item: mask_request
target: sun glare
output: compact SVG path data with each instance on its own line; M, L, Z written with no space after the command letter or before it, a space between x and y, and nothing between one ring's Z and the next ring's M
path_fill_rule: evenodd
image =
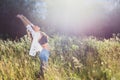
M82 31L88 29L92 27L94 27L99 24L101 24L107 19L107 15L108 15L113 11L116 6L116 5L113 1L103 0L54 0L51 2L50 0L46 0L48 7L48 13L47 18L49 23L58 26L56 27L60 27L62 29L69 29L73 30L74 29L78 29Z

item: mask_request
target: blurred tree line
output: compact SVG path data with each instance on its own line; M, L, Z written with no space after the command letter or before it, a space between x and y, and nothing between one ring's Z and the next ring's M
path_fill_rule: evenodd
M0 0L0 37L8 38L9 36L15 39L15 38L19 37L18 38L23 36L26 33L25 28L22 23L21 23L19 19L16 18L17 13L18 14L22 14L24 15L29 19L35 24L40 26L41 27L43 31L45 31L51 35L51 34L58 33L59 29L59 28L57 29L58 26L53 25L55 24L45 24L47 23L46 16L46 15L51 16L47 14L49 13L49 9L49 5L48 7L46 2L49 0ZM108 30L110 29L105 29L102 31L107 30L107 32L103 33L102 32L103 36L109 36L105 34L110 34L111 36L111 33L116 32L120 32L119 25L118 27L120 18L119 14L120 12L120 8L119 3L120 5L120 0L110 0L114 2L115 2L115 3L117 7L118 8L116 8L114 13L113 13L109 15L114 16L114 18L110 18L110 22L109 20L107 23L112 25L112 27L114 26L115 28ZM115 24L112 24L111 20L118 21ZM63 34L65 33L61 31L62 35ZM61 27L60 25L59 27ZM106 28L108 28L107 26ZM96 32L97 34L97 31Z
M46 5L46 3L42 0L0 0L0 36L4 38L7 38L8 36L8 35L13 38L16 38L17 35L18 38L24 35L26 31L25 32L25 27L23 25L20 21L20 20L16 18L17 13L18 14L22 14L26 16L27 18L28 16L28 19L33 20L35 21L32 21L32 22L39 25L40 26L41 26L43 25L39 23L46 18L45 17L45 16L47 12ZM39 20L36 20L37 19Z

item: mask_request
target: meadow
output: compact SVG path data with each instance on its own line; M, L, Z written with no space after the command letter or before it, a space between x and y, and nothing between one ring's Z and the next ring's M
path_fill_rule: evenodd
M62 35L63 36L55 35L51 37L49 41L50 47L51 48L50 51L51 52L49 60L49 65L47 70L45 73L45 80L120 80L120 40L119 36L116 35L111 38L107 39L98 39L94 37L83 37L85 38L77 37L70 37ZM29 52L30 44L30 40L26 35L19 40L12 41L11 39L5 40L0 39L0 80L37 80L36 74L39 72L40 62L38 56L32 57L28 54Z

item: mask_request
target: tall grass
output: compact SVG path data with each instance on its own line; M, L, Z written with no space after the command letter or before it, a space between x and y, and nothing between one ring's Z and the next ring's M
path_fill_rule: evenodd
M75 37L62 36L54 35L49 41L51 48L51 52L49 60L49 65L47 70L45 73L45 80L120 80L120 38L116 36L112 37L114 38L99 40L94 37L81 38ZM38 58L38 56L32 57L28 55L30 46L30 41L28 37L26 36L25 36L18 41L4 40L0 40L0 80L37 80L36 74L39 72L40 62Z

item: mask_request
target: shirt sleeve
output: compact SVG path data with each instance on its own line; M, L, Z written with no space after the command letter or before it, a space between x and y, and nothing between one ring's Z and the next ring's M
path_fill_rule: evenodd
M37 41L36 38L33 38L33 39L30 50L29 55L34 56L36 55L36 52L40 51L41 52L43 48L42 47Z
M32 35L33 38L35 34L35 32L31 26L32 25L27 25L26 27L28 32L29 31Z

